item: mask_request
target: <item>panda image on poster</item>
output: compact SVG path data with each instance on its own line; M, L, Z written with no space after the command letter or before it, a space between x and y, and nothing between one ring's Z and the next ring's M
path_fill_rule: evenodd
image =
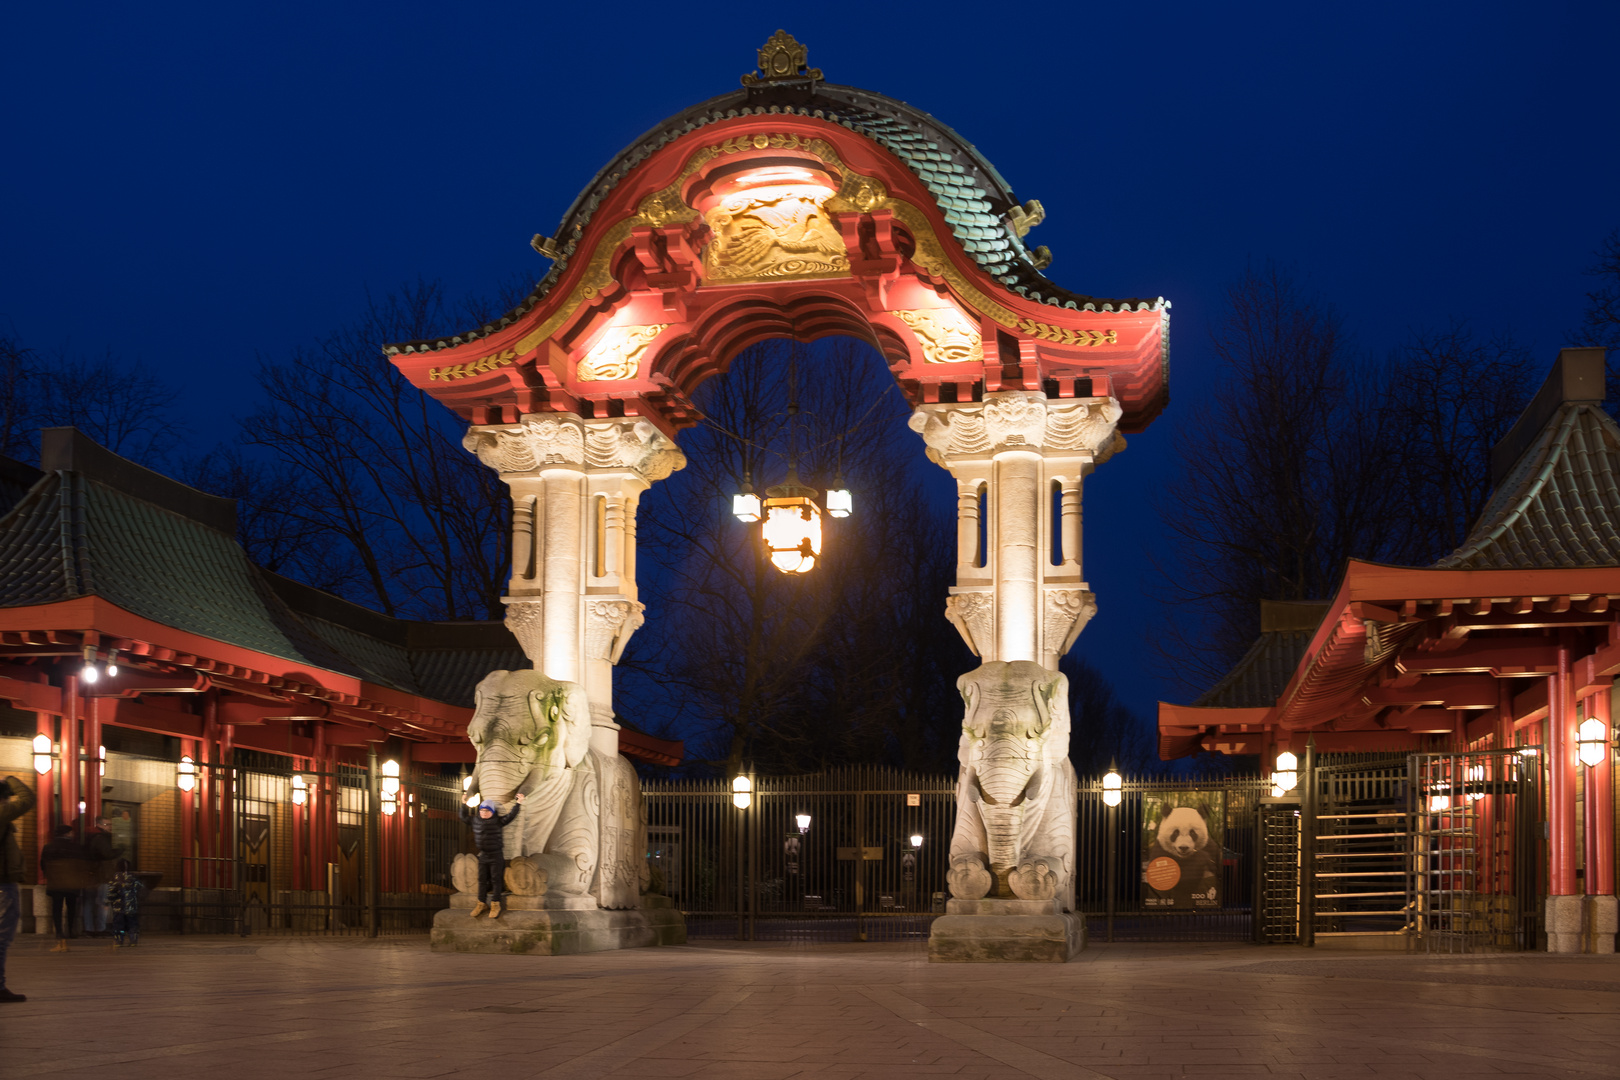
M1145 908L1190 910L1220 907L1220 896L1224 792L1186 792L1147 796L1144 800L1143 904Z

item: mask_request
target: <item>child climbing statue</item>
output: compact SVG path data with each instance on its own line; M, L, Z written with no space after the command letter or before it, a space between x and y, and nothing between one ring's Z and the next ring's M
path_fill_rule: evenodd
M488 917L493 919L501 914L506 861L504 855L503 829L518 816L524 796L519 792L515 797L517 803L509 813L502 815L498 813L494 804L487 800L480 802L475 814L469 805L462 805L460 812L463 822L471 825L477 849L478 869L478 891L477 902L470 912L474 919L484 913L488 901Z

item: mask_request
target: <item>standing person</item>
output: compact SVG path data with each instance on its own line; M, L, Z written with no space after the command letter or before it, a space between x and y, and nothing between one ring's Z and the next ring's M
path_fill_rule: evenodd
M33 790L17 777L11 774L0 785L0 1003L26 1002L26 996L11 991L6 987L5 964L7 949L17 933L20 916L20 885L23 881L25 866L14 823L34 806L36 800Z
M41 854L40 864L45 876L56 942L51 951L66 952L68 938L73 935L78 914L79 901L83 891L93 883L93 873L83 845L73 835L73 825L58 824L53 839L46 844Z
M109 908L111 912L111 931L116 947L132 947L138 944L139 934L139 910L144 887L133 871L128 860L121 858L116 861L117 871L109 882Z
M82 892L80 903L84 934L88 937L108 937L107 916L108 885L112 876L117 855L108 821L105 817L96 817L93 831L86 837L85 846L86 855L92 865L92 884Z
M501 912L506 861L504 855L503 828L518 816L524 796L518 792L515 806L508 814L499 815L493 802L485 800L479 804L475 816L467 805L461 806L460 813L463 822L471 825L478 850L478 890L477 903L471 911L471 917L476 918L485 911L486 899L490 901L489 918L497 918Z

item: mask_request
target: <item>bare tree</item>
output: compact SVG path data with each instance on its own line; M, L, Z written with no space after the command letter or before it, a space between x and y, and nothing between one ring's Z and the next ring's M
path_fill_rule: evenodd
M494 306L451 306L439 285L419 282L370 301L358 320L280 362L262 364L259 380L266 403L244 422L243 442L264 452L273 483L268 493L255 495L249 547L270 553L285 547L287 572L389 614L418 618L501 618L509 555L504 539L509 519L508 495L496 476L460 447L466 424L407 382L380 351L386 342L432 337L454 327L487 320Z
M1099 777L1114 763L1126 774L1143 775L1158 767L1156 744L1151 724L1123 703L1106 677L1082 657L1071 654L1060 659L1059 670L1068 677L1071 720L1070 759L1081 779Z
M1596 261L1585 270L1586 274L1598 280L1598 286L1586 293L1587 303L1581 324L1568 336L1573 343L1590 346L1601 346L1609 349L1606 384L1608 406L1611 411L1620 410L1620 228L1616 228L1603 238L1596 252Z
M155 376L136 365L118 360L110 352L97 361L68 355L64 348L48 356L26 346L13 335L0 338L0 453L37 463L39 453L38 432L43 427L72 426L112 451L144 465L162 468L179 441L173 414L176 392Z
M662 727L683 732L696 756L716 768L736 769L746 761L769 771L802 771L854 760L885 760L914 767L941 767L953 751L962 708L952 683L975 662L940 613L953 568L953 549L946 525L916 492L917 469L928 468L915 437L902 424L908 409L878 357L852 342L835 340L812 348L776 341L747 350L699 394L707 424L682 435L689 466L654 489L642 502L643 595L651 616L621 663L621 710L639 719L663 717ZM803 483L825 489L843 471L857 498L853 517L827 520L823 558L807 575L783 575L767 561L755 527L744 526L729 515L731 496L746 477L760 490L782 480L793 462ZM799 416L789 413L789 366L800 374ZM797 423L797 454L788 448Z
M1332 309L1302 294L1290 277L1274 269L1247 274L1229 291L1230 311L1212 343L1223 370L1215 393L1194 408L1177 439L1183 467L1158 508L1173 548L1161 566L1161 598L1168 606L1159 647L1189 690L1203 689L1221 676L1252 642L1258 630L1258 600L1320 600L1332 595L1348 558L1427 566L1460 543L1490 492L1489 453L1523 408L1531 367L1529 357L1506 337L1480 342L1463 326L1418 335L1380 361L1352 350Z

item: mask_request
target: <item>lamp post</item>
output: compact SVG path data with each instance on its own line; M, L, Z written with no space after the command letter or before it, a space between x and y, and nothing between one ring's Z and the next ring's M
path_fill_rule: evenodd
M1107 866L1106 879L1106 938L1111 944L1114 938L1114 921L1116 901L1117 875L1118 808L1122 801L1122 777L1117 768L1117 762L1111 761L1110 767L1103 779L1103 795L1108 833L1106 849Z
M738 940L752 940L754 930L753 915L752 863L751 834L749 829L748 814L742 813L751 807L753 800L753 777L747 773L740 773L732 779L732 802L737 811L738 903Z

